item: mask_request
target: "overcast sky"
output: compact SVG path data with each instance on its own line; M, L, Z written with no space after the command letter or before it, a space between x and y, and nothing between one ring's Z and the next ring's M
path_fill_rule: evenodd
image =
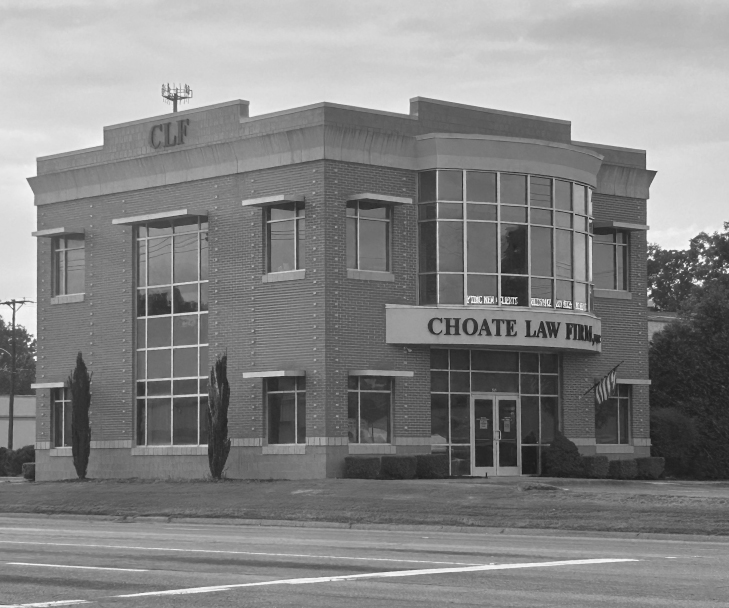
M648 150L648 168L658 171L649 202L649 240L670 248L686 248L688 239L703 230L715 232L729 216L724 184L729 167L729 2L704 0L464 1L242 0L0 0L0 300L35 296L35 241L30 235L37 225L32 193L25 179L35 174L35 157L101 145L103 126L167 113L158 91L162 82L185 82L195 89L191 108L238 99L249 100L252 115L324 101L408 113L410 97L422 96L572 121L573 139ZM35 333L35 307L25 307L19 321Z

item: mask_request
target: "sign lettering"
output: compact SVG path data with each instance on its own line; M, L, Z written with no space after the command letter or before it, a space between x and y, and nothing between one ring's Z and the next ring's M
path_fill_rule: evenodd
M551 310L505 306L498 308L475 308L463 306L415 306L391 304L386 306L386 343L391 344L414 344L462 347L487 347L513 349L548 349L600 353L602 348L601 319L589 313L577 313L570 310Z
M172 147L184 144L187 131L190 121L189 119L182 119L172 122L162 123L153 125L150 131L150 145L155 149ZM173 133L172 124L177 125Z
M484 318L480 321L475 318L445 317L433 317L427 323L428 332L433 335L456 336L466 335L471 336L523 337L528 338L549 340L554 339L561 339L597 344L601 344L601 335L593 331L593 327L589 324L548 321L540 321L535 323L530 319L523 319L523 333L519 333L516 319L490 318Z

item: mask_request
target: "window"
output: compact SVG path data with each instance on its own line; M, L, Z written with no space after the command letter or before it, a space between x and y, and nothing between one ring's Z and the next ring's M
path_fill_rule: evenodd
M136 243L137 323L136 331L137 445L198 445L207 443L208 343L208 226L206 221L194 217L148 223L138 226Z
M52 414L54 447L71 447L71 393L69 388L56 388L52 390Z
M479 171L438 170L419 173L419 301L421 305L434 304L498 305L564 309L586 311L590 309L591 236L588 231L591 211L591 190L582 184L539 176Z
M347 268L352 269L379 271L390 271L390 232L391 210L389 205L357 201L347 202L347 216L346 220L347 240Z
M62 237L54 238L52 242L53 252L53 296L84 293L85 289L85 241L82 235L73 235Z
M596 406L595 424L596 444L630 444L630 385L622 385L618 384L614 396L602 403Z
M291 271L305 268L305 207L303 202L297 202L271 206L266 209L267 272L276 272Z
M628 265L628 233L617 230L599 229L595 231L593 246L593 270L594 284L596 288L620 290L625 290L629 288L627 279Z
M392 379L387 377L371 376L349 376L348 403L348 413L349 443L379 443L386 444L391 442L391 409Z
M267 378L266 392L268 423L268 444L306 444L306 390L305 378L301 377L293 378Z

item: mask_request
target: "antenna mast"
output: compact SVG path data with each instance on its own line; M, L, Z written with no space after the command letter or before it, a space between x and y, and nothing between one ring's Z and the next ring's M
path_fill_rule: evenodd
M174 85L166 84L162 84L161 93L166 103L173 102L173 112L177 112L178 101L183 103L193 97L193 92L189 85Z

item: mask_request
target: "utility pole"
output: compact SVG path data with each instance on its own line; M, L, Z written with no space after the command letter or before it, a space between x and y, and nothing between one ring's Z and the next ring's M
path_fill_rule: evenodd
M9 395L8 418L8 449L13 450L14 411L15 376L16 372L16 339L15 335L16 319L16 311L20 309L25 303L31 303L31 301L26 299L20 300L13 300L2 302L0 304L6 305L12 308L11 351L10 391Z

